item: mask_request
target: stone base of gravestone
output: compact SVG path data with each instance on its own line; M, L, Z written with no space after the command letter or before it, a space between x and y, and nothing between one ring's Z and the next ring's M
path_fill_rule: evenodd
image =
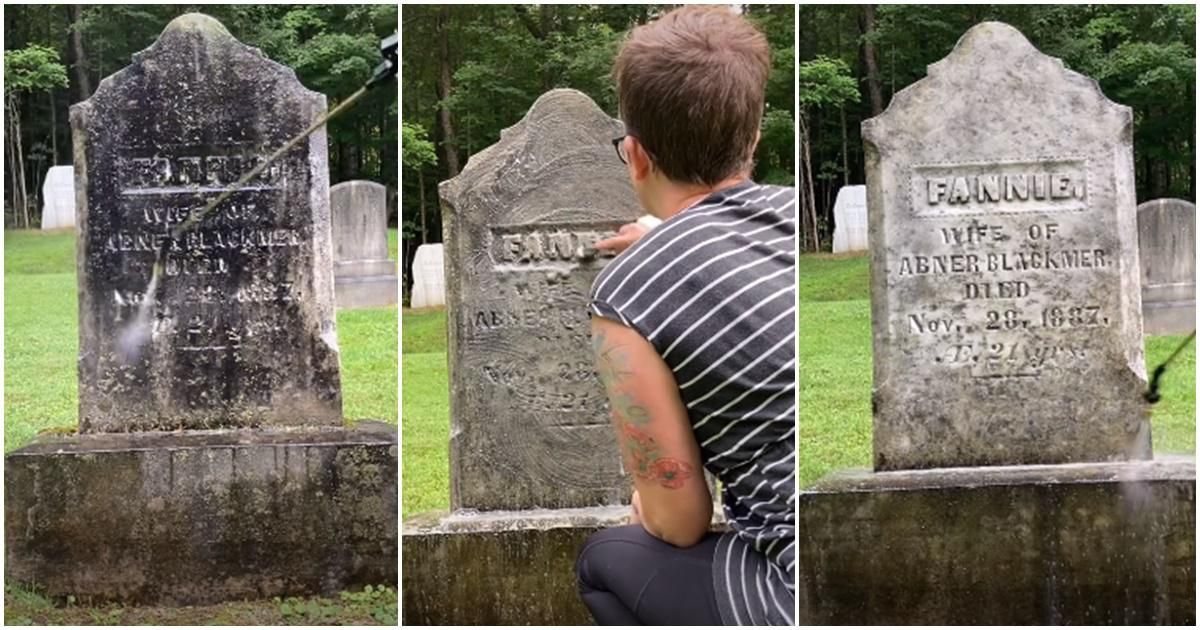
M1195 461L1191 456L1134 463L1078 464L947 469L882 473L851 471L833 474L799 495L799 580L802 624L973 625L1148 624L1193 625L1195 621Z
M395 263L389 260L373 262L371 266L375 269L386 272L372 275L356 275L352 274L338 275L340 265L335 263L334 289L337 308L347 309L391 306L397 304L398 296L398 278L395 272ZM354 265L360 269L365 266L360 260Z
M406 520L403 530L403 625L593 625L592 617L580 599L574 569L575 561L587 537L600 529L627 524L630 506L607 506L587 508L427 514ZM718 509L713 531L726 530Z
M397 433L392 425L363 421L352 429L334 428L229 430L170 433L99 434L40 439L5 456L5 544L7 581L34 585L52 598L70 595L83 602L119 601L124 604L193 605L291 595L329 594L366 585L397 585Z
M626 524L629 513L628 505L576 509L454 514L449 516L429 515L406 520L403 531L403 625L589 625L593 622L579 595L574 572L574 561L586 538L596 530Z
M1195 329L1196 313L1196 306L1195 301L1143 303L1143 311L1144 331L1146 335L1187 335Z

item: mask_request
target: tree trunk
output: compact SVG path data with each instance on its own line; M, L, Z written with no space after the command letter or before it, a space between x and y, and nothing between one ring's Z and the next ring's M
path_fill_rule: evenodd
M51 123L50 130L52 154L52 161L51 166L57 166L59 158L57 140L57 127L56 104L53 89L47 91L50 107L50 117Z
M13 94L9 97L12 126L11 134L15 142L15 163L13 167L17 174L17 186L19 193L19 207L24 223L23 227L27 229L31 226L28 210L28 194L27 190L19 107L17 103L17 95Z
M862 5L859 20L860 34L862 38L862 52L867 73L866 79L873 116L878 116L883 110L883 100L875 45L872 39L875 32L875 5Z
M810 133L805 113L801 112L798 118L800 129L801 152L800 157L801 163L799 171L801 176L799 184L801 203L800 211L802 224L802 232L804 236L812 245L812 251L820 251L820 243L819 228L817 222L815 192L813 184L813 176L811 163L810 138ZM806 233L804 228L808 228Z
M17 182L16 153L16 147L15 138L13 133L14 123L13 124L14 117L10 107L9 101L7 98L5 102L7 127L6 134L8 140L7 145L9 156L9 167L8 169L12 183L10 190L11 205L13 213L13 226L18 225L19 191L19 186Z
M442 131L444 143L444 154L449 177L457 176L459 172L459 163L456 151L456 140L452 118L447 101L451 92L451 79L452 75L449 42L449 9L448 5L441 5L436 21L436 28L438 35L439 57L439 65L440 69L437 84L437 90L439 101L439 120Z
M92 94L87 69L86 58L84 50L82 36L78 29L82 18L83 11L86 5L69 4L67 7L69 18L71 22L71 43L74 59L73 69L78 87L81 101L87 99Z
M843 165L843 186L850 186L849 148L847 125L845 106L843 105L839 107L841 127Z
M428 243L427 219L426 210L425 183L422 166L418 166L417 170L419 191L419 208L421 244Z

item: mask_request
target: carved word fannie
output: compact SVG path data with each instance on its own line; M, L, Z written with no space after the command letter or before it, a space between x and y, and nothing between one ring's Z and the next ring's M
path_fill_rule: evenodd
M598 252L594 246L596 242L603 239L608 234L597 230L580 230L556 228L549 228L507 233L497 232L494 236L496 261L503 263L533 263L551 261L564 261L583 262L598 257L612 257L610 252Z
M911 206L914 216L926 218L1036 212L1072 212L1085 210L1090 193L1086 160L1074 158L982 164L943 164L914 166L910 178Z
M1021 174L996 174L944 177L932 177L927 180L927 201L929 205L937 205L942 203L961 204L973 201L984 202L1019 201L1075 198L1084 200L1085 182L1076 175L1065 173L1025 173Z
M118 171L121 175L122 187L128 191L136 191L140 189L160 189L184 186L226 186L235 182L244 174L260 164L267 157L257 154L243 155L161 156L125 158ZM284 174L284 167L275 163L254 179L252 183L269 184L278 182Z

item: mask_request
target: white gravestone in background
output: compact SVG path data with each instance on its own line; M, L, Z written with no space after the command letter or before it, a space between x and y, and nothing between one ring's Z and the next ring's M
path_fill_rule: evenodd
M1196 270L1195 263L1195 230L1196 206L1190 202L1178 199L1157 199L1140 204L1137 209L1144 332L1148 335L1190 333L1195 327Z
M41 226L41 230L49 230L75 227L75 194L73 165L53 166L48 170L42 188L42 196L43 200Z
M417 249L413 262L412 271L414 279L411 298L411 308L421 308L445 305L445 290L443 252L443 247L442 243L420 245Z
M839 189L834 209L833 253L868 250L868 213L865 184L855 186L844 186Z

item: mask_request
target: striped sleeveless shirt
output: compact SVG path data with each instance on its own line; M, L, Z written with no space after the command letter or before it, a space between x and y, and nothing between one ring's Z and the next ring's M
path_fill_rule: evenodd
M659 225L607 265L592 285L591 312L635 329L650 342L674 374L700 448L703 465L720 480L724 516L733 531L723 535L715 550L713 578L723 622L741 625L792 625L794 615L795 491L795 189L746 182L716 192Z

